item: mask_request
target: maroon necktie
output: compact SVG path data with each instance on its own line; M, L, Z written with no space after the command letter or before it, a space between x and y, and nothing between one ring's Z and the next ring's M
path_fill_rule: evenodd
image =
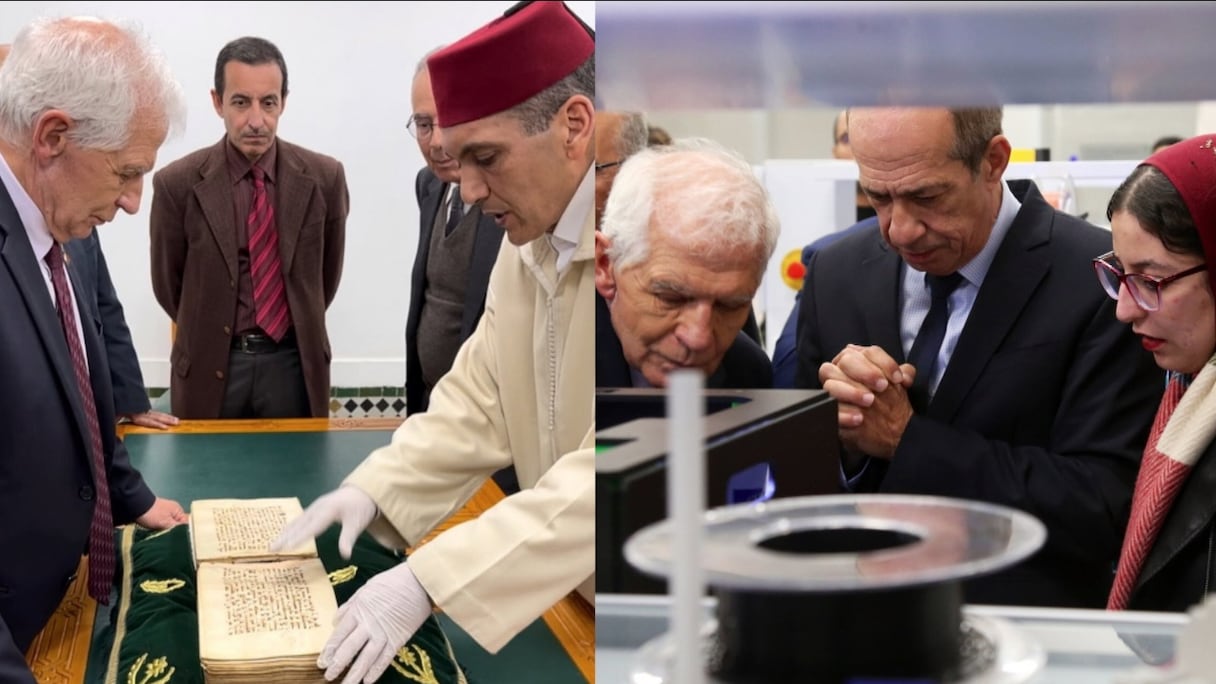
M274 218L274 211L265 187L264 171L255 165L252 169L254 186L251 208L247 221L251 273L256 324L276 342L281 340L292 323L287 303L279 253L279 240Z
M110 505L110 495L96 406L82 344L77 334L76 319L72 297L67 284L62 247L55 241L45 258L50 268L59 317L68 346L89 432L89 448L95 487L95 502L89 538L88 589L91 596L101 603L108 604L115 567L114 530Z

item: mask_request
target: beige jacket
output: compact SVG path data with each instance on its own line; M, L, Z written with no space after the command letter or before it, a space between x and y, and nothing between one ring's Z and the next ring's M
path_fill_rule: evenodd
M595 525L594 462L594 214L588 211L572 261L558 282L554 283L555 252L545 236L518 248L504 240L490 279L485 312L474 334L462 346L451 369L433 389L428 412L412 416L395 432L390 445L375 451L345 480L370 494L382 512L369 531L384 543L403 544L418 540L463 505L495 470L514 463L522 489L475 519L450 529L412 554L408 563L434 602L488 651L494 652L575 588L589 600L594 598Z

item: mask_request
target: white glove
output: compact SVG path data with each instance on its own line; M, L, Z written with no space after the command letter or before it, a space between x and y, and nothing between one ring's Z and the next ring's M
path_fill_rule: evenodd
M377 681L389 666L396 655L432 612L430 599L407 562L375 576L356 592L339 610L336 617L337 627L318 657L317 666L324 669L326 681L333 681L351 665L341 684L371 683Z
M374 519L378 513L378 508L370 496L356 487L347 485L339 488L318 498L297 518L288 524L277 538L270 544L269 551L273 553L294 549L309 539L315 538L336 522L342 523L338 546L342 558L349 560L355 541Z

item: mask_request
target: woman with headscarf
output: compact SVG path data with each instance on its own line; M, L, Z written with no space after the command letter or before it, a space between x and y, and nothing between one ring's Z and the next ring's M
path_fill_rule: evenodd
M1107 609L1183 611L1201 602L1210 590L1216 563L1216 298L1216 133L1189 139L1153 154L1134 170L1113 195L1107 211L1112 227L1114 251L1094 260L1095 271L1106 292L1117 301L1116 316L1131 326L1166 374L1166 388L1146 446L1135 488L1131 513Z

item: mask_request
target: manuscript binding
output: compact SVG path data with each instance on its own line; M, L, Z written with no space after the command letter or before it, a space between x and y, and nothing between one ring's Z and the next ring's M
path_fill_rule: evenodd
M338 606L331 584L313 541L281 554L269 554L268 546L288 522L303 512L297 498L265 498L261 499L219 499L194 501L191 507L191 536L197 579L200 660L207 684L243 684L247 682L323 682L322 673L315 664L332 629Z

